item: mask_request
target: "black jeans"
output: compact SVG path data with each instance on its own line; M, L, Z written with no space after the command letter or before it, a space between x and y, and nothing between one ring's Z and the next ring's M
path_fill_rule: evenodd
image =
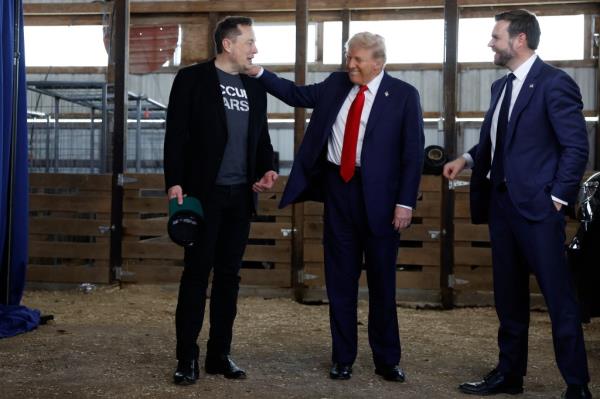
M234 186L215 186L214 190L202 204L205 216L202 236L198 245L185 249L184 270L181 278L176 315L176 336L177 340L176 355L179 360L191 360L199 357L199 348L196 342L203 323L209 275L213 269L213 275L210 306L210 322L209 339L207 345L207 356L216 356L230 353L233 325L237 310L236 306L240 280L239 273L242 258L248 238L250 226L248 185L236 185Z

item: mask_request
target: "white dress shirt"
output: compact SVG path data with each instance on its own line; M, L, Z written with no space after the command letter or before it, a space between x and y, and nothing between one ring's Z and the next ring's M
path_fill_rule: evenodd
M359 91L359 85L354 85L345 100L337 116L332 128L332 133L329 137L328 143L327 158L328 161L337 165L341 165L341 156L343 144L346 121L351 105ZM373 103L384 74L383 70L365 86L369 88L364 92L365 100L360 120L359 131L356 152L356 166L361 167L361 161L362 145L368 120Z
M512 111L525 80L533 64L538 57L535 52L529 59L519 66L516 70L512 72L515 76L512 89L510 106L508 115L509 121L512 114ZM495 108L491 123L490 133L491 145L491 160L493 160L495 149L498 121L498 117L505 93L506 85L502 91ZM473 166L474 162L470 154L466 153L462 155L466 160L469 167ZM551 196L553 200L567 206L567 202L564 201L553 196ZM490 174L488 173L487 177L489 178Z

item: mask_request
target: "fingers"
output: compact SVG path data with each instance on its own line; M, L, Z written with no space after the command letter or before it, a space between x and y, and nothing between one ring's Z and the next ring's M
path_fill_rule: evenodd
M397 206L394 212L394 217L393 221L394 229L398 231L408 228L410 226L412 218L412 210L410 209L399 206Z
M398 231L403 230L409 227L410 227L411 221L410 219L397 219L395 218L393 223L394 225L395 230Z
M443 176L450 180L453 179L453 169L449 163L447 164L445 164L443 168Z
M170 200L176 198L179 205L183 205L183 197L184 197L182 188L178 185L174 186L172 186L168 191L168 199Z
M257 182L253 184L252 189L255 192L259 193L264 191L265 190L263 186L263 185L258 182Z
M466 161L463 157L459 157L453 161L445 164L443 170L443 176L450 180L454 180L459 173L464 169L466 165Z

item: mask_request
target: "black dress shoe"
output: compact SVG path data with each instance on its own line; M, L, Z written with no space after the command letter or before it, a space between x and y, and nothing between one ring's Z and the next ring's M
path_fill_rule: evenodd
M400 382L405 382L405 372L397 365L393 366L384 366L376 367L375 372L378 375L382 376L385 380L389 381Z
M205 370L207 374L221 374L230 379L245 379L247 376L244 370L238 367L228 355L221 355L217 356L207 356L205 360Z
M562 394L561 399L591 399L592 397L591 393L589 390L587 385L568 385L566 391Z
M330 371L329 376L331 379L340 380L347 380L351 378L352 374L352 366L350 365L343 365L336 363L334 363L331 368Z
M523 392L523 377L510 375L503 373L496 369L493 369L482 381L474 382L467 382L459 385L459 389L462 393L484 396L503 393L510 394L519 394Z
M175 384L180 385L189 385L194 384L199 377L199 368L197 359L192 360L184 361L178 361L178 365L176 370L173 376L173 380Z

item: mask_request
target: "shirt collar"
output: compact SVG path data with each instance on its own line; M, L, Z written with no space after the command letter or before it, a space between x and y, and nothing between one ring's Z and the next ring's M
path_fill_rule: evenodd
M375 95L380 85L384 75L384 71L382 68L382 71L367 84L368 90L371 94Z
M524 81L530 70L533 64L537 58L537 54L534 53L531 57L518 67L516 70L512 72L519 81Z

